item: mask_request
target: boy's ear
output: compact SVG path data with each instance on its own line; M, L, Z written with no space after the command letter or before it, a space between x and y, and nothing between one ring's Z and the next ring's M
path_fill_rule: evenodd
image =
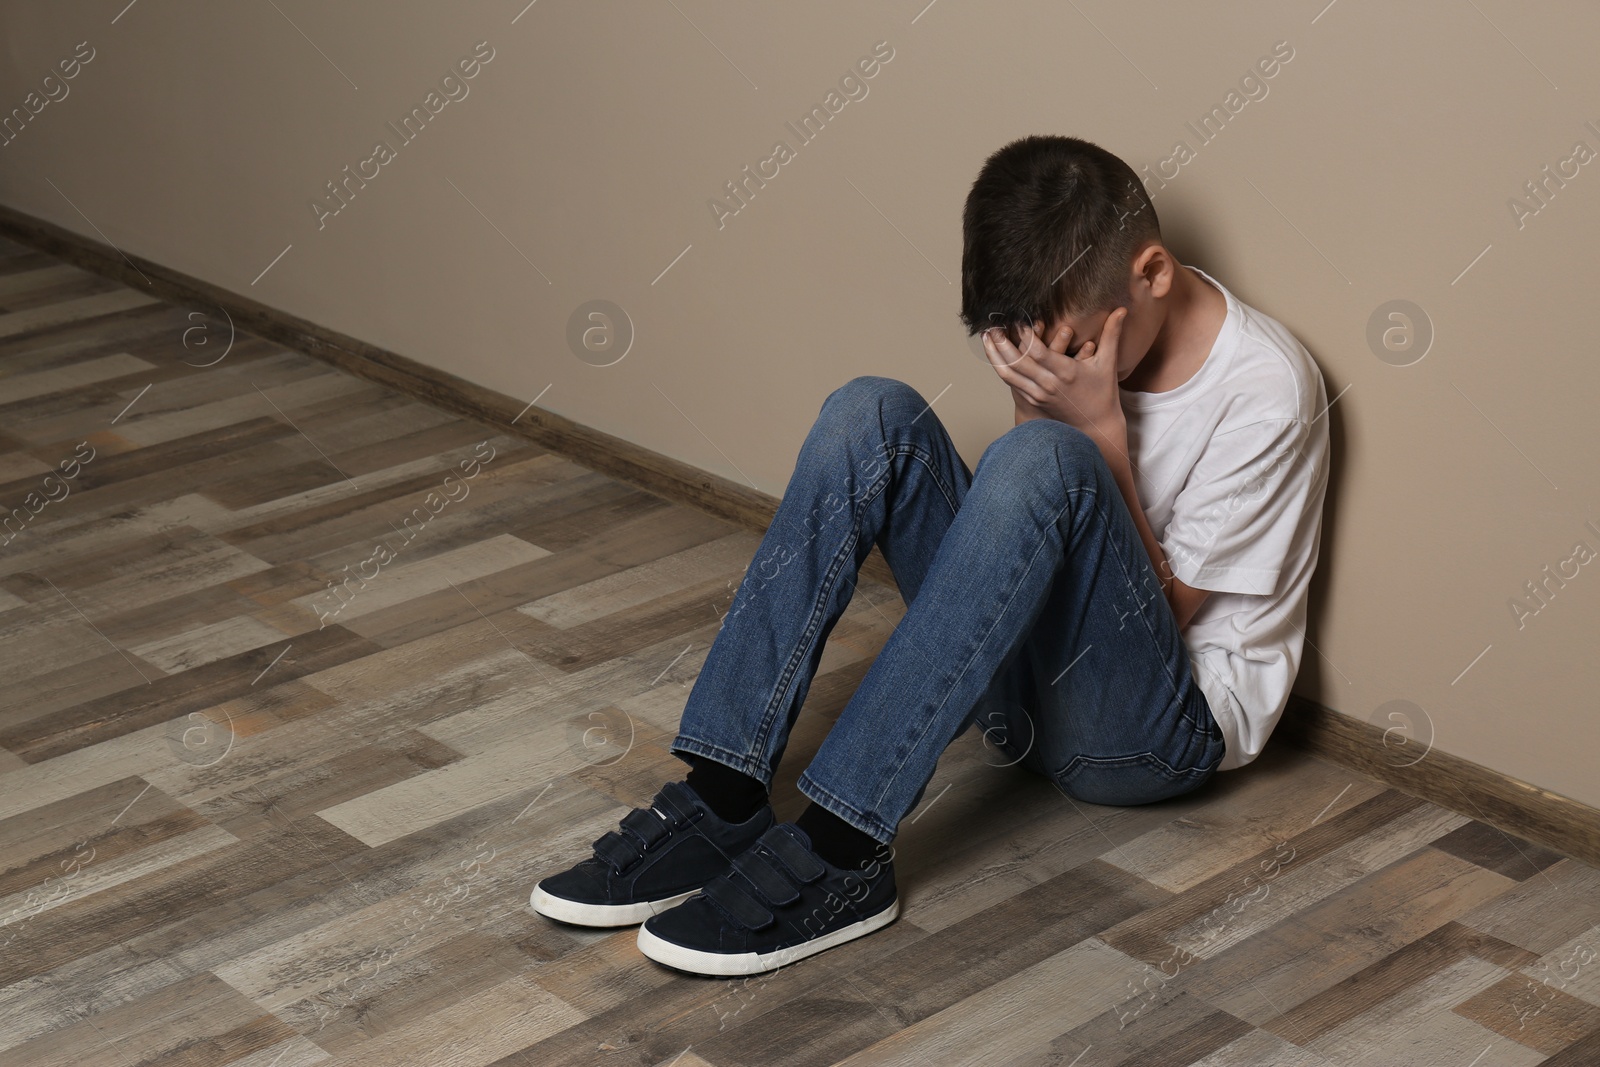
M1134 270L1131 278L1132 284L1148 284L1152 290L1162 289L1164 279L1166 290L1152 294L1160 297L1170 290L1178 265L1170 253L1158 242L1151 242L1135 257Z

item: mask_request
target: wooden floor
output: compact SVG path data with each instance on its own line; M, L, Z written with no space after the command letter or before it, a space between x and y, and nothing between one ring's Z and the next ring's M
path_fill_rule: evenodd
M14 245L0 245L0 505L17 509L0 549L0 1056L6 1067L149 1065L774 1065L1447 1065L1600 1064L1600 872L1282 746L1181 801L1123 809L1076 803L967 735L955 743L897 841L902 917L881 932L766 976L721 981L678 975L638 955L633 932L564 928L526 909L533 881L576 860L622 815L686 769L665 746L758 537L594 473L495 428L471 423L245 335L198 311L167 306ZM893 589L864 581L832 638L774 791L780 819L804 806L793 784L904 609Z

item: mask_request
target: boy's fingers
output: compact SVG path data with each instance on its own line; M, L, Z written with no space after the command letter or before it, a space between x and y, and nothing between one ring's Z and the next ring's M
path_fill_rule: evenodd
M1030 395L1041 392L1042 387L1036 376L1037 365L1030 361L1019 358L1008 363L1000 349L1002 342L986 335L985 342L985 351L991 362L1004 382L1015 390L1022 391ZM1003 341L1005 345L1015 351L1008 341Z
M1038 323L1029 323L1027 329L1023 331L1019 350L1022 355L1037 356L1044 346L1041 334L1041 328Z
M981 336L981 340L986 358L999 371L1002 361L997 348L998 343L992 330L985 330Z
M1069 346L1072 333L1071 326L1063 322L1057 329L1049 347L1058 354L1065 354Z
M1103 349L1108 353L1114 363L1119 350L1121 330L1129 313L1128 308L1120 308L1109 317L1100 339L1100 344L1096 345L1096 351Z
M1117 314L1108 318L1106 332L1110 335L1107 339L1108 343L1114 345L1119 338L1122 327L1129 312L1127 308L1119 308Z
M992 329L999 332L986 331L985 336L987 346L991 344L995 351L995 356L992 361L998 366L1013 366L1022 359L1022 354L1011 341L1004 329L997 327Z
M982 338L986 357L999 374L1003 380L1008 380L1006 371L1012 369L1000 347L1002 342L1009 344L1009 342L986 331Z

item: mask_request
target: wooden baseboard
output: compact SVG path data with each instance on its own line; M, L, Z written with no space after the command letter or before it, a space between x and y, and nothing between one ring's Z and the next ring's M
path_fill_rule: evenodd
M693 507L754 532L766 531L779 500L750 488L536 407L523 410L527 403L142 258L121 252L0 204L0 235L184 307L225 310L238 328L325 361L356 376L389 386L440 408L523 437L586 466L675 503ZM1435 749L1422 756L1385 745L1384 730L1295 695L1273 737L1443 807L1600 867L1600 810ZM867 577L896 585L879 549L874 548L862 570Z
M1412 740L1398 745L1378 727L1294 694L1272 738L1384 782L1410 794L1595 866L1600 866L1600 810L1568 797L1543 789L1494 770Z

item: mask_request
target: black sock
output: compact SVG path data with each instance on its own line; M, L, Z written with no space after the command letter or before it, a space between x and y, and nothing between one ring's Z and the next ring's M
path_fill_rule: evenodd
M686 781L719 818L732 823L742 823L757 813L768 800L767 789L759 780L718 762L695 754L690 754L691 768L686 777Z
M869 835L815 803L810 803L795 821L811 840L814 851L833 866L846 870L859 870L877 858L880 862L888 855L888 848Z

